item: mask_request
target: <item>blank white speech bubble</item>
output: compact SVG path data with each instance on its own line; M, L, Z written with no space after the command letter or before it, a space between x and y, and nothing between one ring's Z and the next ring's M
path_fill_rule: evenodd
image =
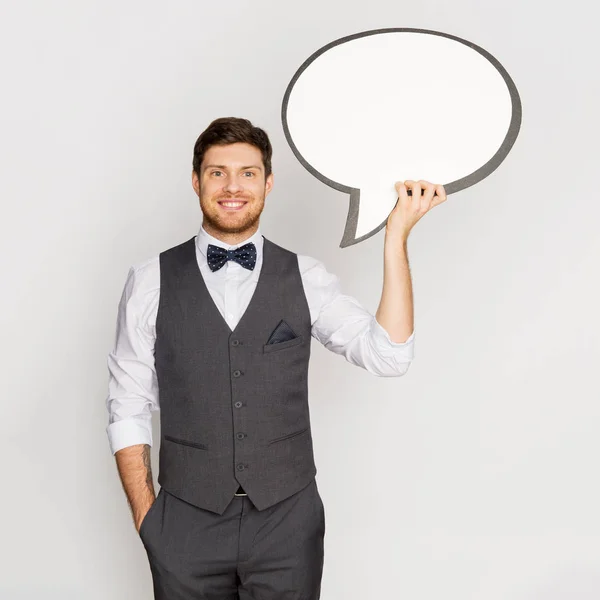
M397 201L396 181L423 179L444 186L448 195L475 184L493 172L505 158L515 142L521 124L521 103L515 84L500 63L489 53L471 42L441 32L419 29L391 28L366 31L335 40L314 53L300 66L287 87L282 106L283 129L292 151L309 172L331 187L350 194L350 205L341 247L352 245L370 237L383 228Z

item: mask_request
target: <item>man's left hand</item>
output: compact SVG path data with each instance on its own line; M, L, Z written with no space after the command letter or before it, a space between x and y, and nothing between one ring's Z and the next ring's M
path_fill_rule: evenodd
M444 202L447 198L443 185L430 183L423 180L416 181L407 180L395 182L395 187L398 193L398 201L389 216L386 225L386 234L406 240L413 226L432 208ZM410 188L412 196L407 195Z

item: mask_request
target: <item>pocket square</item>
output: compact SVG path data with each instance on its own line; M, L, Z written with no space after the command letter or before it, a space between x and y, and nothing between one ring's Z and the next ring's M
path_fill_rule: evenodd
M282 319L275 329L271 334L266 344L273 344L283 342L297 337L297 336L293 329Z

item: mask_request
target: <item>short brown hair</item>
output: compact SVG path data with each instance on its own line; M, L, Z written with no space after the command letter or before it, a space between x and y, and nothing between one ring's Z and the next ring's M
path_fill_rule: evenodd
M247 119L234 117L224 117L213 120L209 125L199 136L194 146L193 163L193 169L199 177L200 169L205 152L213 145L224 145L241 142L250 144L256 147L261 151L265 174L265 179L271 174L272 168L271 164L272 148L268 135L263 129L256 127Z

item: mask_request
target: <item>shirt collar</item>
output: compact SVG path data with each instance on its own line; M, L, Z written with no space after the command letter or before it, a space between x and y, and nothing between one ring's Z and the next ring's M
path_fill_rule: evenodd
M234 245L229 245L207 233L203 226L201 225L196 238L196 246L202 255L206 260L207 252L207 248L208 244L216 245L229 250L237 248L247 243L252 242L255 244L257 253L257 263L260 256L262 258L263 241L263 237L259 226L256 232L248 238Z

